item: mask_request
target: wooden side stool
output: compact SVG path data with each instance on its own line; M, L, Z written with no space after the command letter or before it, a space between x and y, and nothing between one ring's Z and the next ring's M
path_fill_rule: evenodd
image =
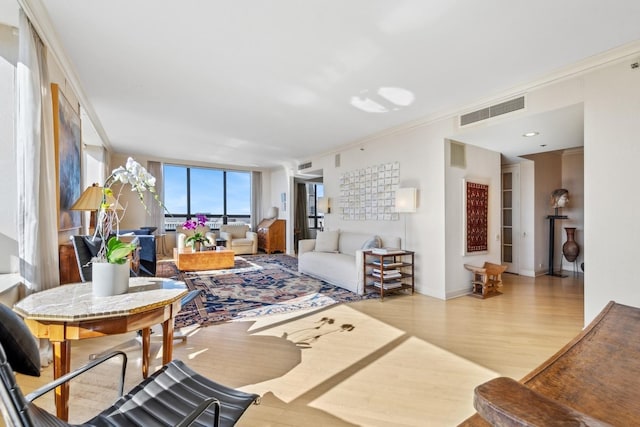
M498 288L502 287L502 281L501 276L508 266L495 264L486 261L483 266L479 267L467 264L463 266L468 270L472 272L472 295L483 299L501 294Z

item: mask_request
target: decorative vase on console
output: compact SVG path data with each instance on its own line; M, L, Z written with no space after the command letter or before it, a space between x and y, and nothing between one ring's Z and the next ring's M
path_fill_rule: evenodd
M580 252L579 246L575 240L575 233L576 227L565 227L566 232L567 236L567 241L563 244L562 249L564 255L566 259L570 262L574 262L577 258Z

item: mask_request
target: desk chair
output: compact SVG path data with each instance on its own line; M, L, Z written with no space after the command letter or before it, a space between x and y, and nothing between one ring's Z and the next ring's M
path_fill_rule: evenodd
M17 384L13 371L32 376L40 376L40 362L37 344L23 320L9 308L0 303L0 396L5 408L4 413L6 424L21 427L54 426L63 427L71 425L35 405L34 400L76 377L111 359L120 356L122 361L118 400L91 420L79 425L96 427L141 426L149 427L198 425L233 426L252 403L260 403L258 394L247 393L224 386L196 373L179 360L174 360L161 368L124 395L124 380L127 358L124 352L113 352L59 378L25 396Z

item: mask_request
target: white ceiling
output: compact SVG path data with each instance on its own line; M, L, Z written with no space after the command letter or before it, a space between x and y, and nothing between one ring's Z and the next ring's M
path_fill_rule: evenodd
M634 0L484 0L347 0L282 0L260 1L236 0L113 0L100 2L81 0L22 0L36 11L44 7L78 79L91 112L96 114L112 148L119 152L147 154L170 159L265 167L294 164L358 141L386 129L458 109L548 75L597 54L640 39L640 1ZM458 139L514 155L582 145L582 106L574 106L557 113L522 119L531 121L469 131ZM542 134L522 152L514 139L530 128ZM365 112L353 105L368 104L385 112ZM552 137L544 148L543 139L558 131L567 133L562 138ZM0 0L0 12L5 14L6 4L15 0Z

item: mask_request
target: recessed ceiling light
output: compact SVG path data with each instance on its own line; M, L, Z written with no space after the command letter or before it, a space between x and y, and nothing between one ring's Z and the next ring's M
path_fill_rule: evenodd
M521 135L524 137L531 137L539 135L539 132L528 132Z

